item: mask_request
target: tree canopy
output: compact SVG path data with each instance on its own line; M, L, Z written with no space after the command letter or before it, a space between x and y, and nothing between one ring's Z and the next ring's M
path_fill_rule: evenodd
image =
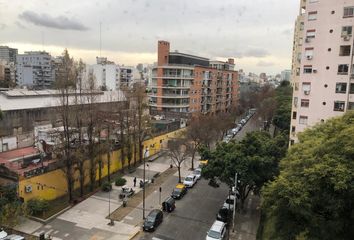
M354 235L354 132L354 112L349 112L340 118L335 118L307 130L299 136L299 143L292 146L288 154L281 162L279 176L262 190L262 206L268 218L272 218L272 229L269 239L352 239Z
M279 135L275 138L271 138L270 134L266 132L260 132L256 131L247 134L245 138L239 142L222 143L217 146L215 150L205 154L205 148L202 155L209 156L208 166L203 167L203 176L209 179L216 177L230 186L234 183L234 176L237 171L239 181L237 188L240 194L242 205L250 192L253 191L258 192L265 182L274 179L274 176L278 174L278 161L285 155L287 143L287 139L283 135Z
M276 128L281 131L284 131L288 133L290 128L291 114L292 93L292 89L289 82L288 81L284 81L275 89L275 93L276 109L273 118L273 123Z

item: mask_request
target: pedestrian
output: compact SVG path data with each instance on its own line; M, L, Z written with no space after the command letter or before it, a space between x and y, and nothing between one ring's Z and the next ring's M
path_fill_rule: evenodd
M134 183L134 187L136 187L136 182L137 180L135 176L133 181Z

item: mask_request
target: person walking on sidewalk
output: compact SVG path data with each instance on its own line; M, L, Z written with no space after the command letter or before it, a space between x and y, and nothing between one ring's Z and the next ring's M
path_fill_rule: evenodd
M135 176L133 181L134 183L134 187L136 187L136 182L137 180Z

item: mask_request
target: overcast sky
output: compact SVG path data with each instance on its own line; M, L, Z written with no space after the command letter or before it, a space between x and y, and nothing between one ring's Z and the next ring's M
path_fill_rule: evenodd
M292 42L294 22L298 13L299 0L103 0L99 1L89 0L62 0L58 1L32 0L0 0L0 45L7 45L18 48L20 53L30 50L45 50L54 55L60 55L64 48L68 48L70 54L77 58L81 58L88 63L95 63L95 57L100 55L100 21L102 25L102 55L119 64L132 65L139 63L152 63L157 61L157 40L168 40L171 44L171 50L176 50L201 56L221 60L231 57L235 58L237 69L243 68L247 72L251 71L257 73L264 72L272 74L277 73L284 69L290 69L291 65Z

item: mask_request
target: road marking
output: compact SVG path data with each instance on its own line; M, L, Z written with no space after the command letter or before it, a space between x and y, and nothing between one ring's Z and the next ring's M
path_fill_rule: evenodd
M163 240L163 239L155 237L153 237L152 240Z

